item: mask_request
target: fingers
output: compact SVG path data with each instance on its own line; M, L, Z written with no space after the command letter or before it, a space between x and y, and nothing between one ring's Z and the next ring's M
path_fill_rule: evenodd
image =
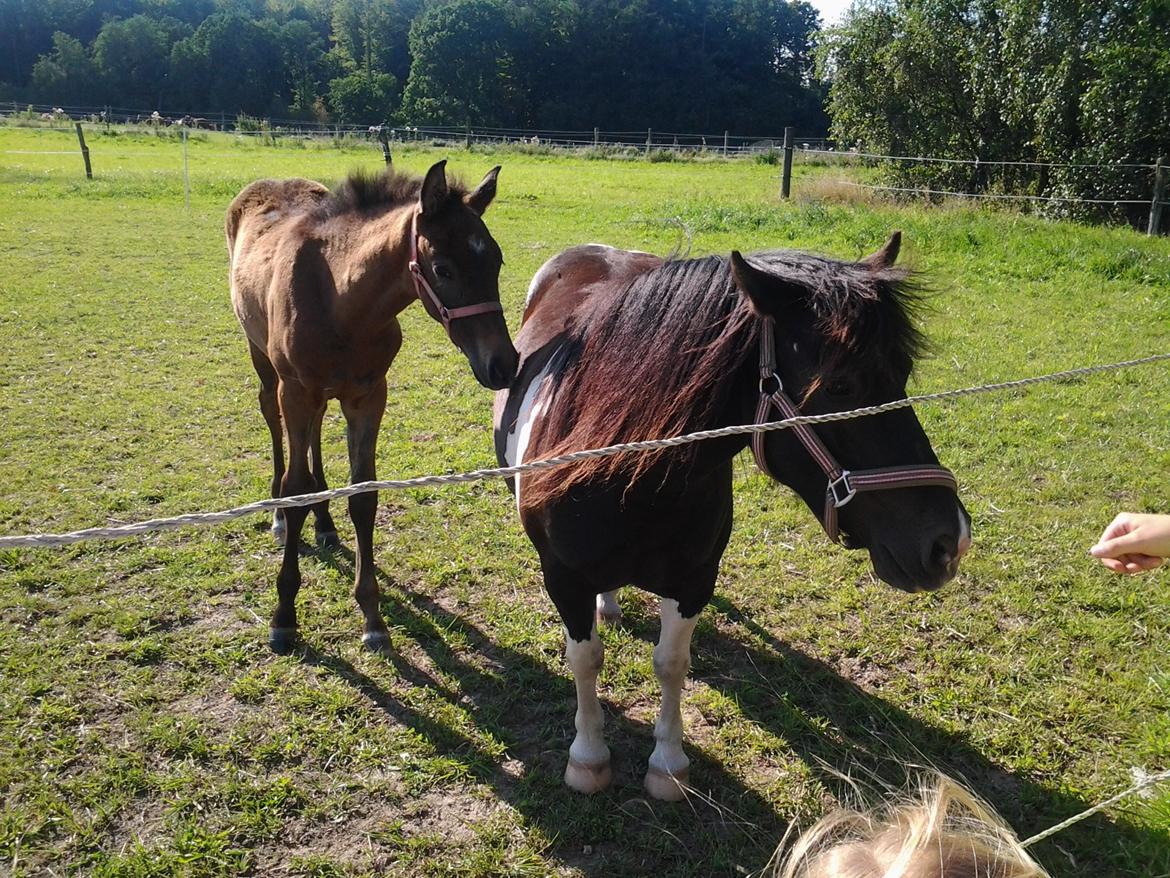
M1100 562L1109 569L1116 573L1131 575L1153 569L1161 565L1165 559L1160 557L1140 554L1122 554L1117 557L1105 557L1099 558Z
M1136 532L1124 532L1116 536L1112 537L1103 536L1097 544L1090 548L1090 554L1097 558L1107 557L1116 558L1130 549L1140 546L1145 540Z
M1129 513L1119 513L1105 529L1098 540L1098 544L1103 543L1108 540L1121 536L1133 530L1133 523L1132 518Z

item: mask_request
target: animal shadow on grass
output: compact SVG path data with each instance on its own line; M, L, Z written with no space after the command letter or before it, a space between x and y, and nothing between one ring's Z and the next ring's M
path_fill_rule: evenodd
M707 752L688 740L693 793L686 804L670 805L648 800L639 786L653 742L653 728L606 704L606 730L614 761L614 786L607 792L586 798L565 789L561 778L572 733L575 693L571 680L521 652L495 644L481 629L422 594L393 580L379 568L376 575L405 599L382 601L390 625L406 629L434 666L456 683L450 686L394 651L389 660L400 678L469 711L477 727L507 747L504 761L467 735L404 703L344 659L307 650L305 660L333 671L394 720L424 736L438 753L459 759L471 774L554 842L546 854L587 874L717 875L762 869L786 828L786 817ZM854 799L843 771L871 789L903 787L909 766L931 766L964 781L992 804L1024 837L1089 807L1090 802L1029 780L992 762L961 735L936 728L864 690L822 662L789 647L719 595L710 607L752 635L744 640L703 625L694 641L692 677L725 694L748 719L785 741L820 781L840 798ZM1170 871L1170 840L1164 835L1097 815L1042 844L1038 852L1055 874L1157 876ZM453 630L492 672L467 662L447 641ZM322 552L320 558L351 575L352 553L344 549ZM630 626L631 634L653 642L658 624L648 619ZM504 762L521 765L520 770L505 770Z
M783 738L830 790L851 800L849 785L837 772L847 773L871 790L905 788L908 765L938 769L967 784L996 808L1024 838L1086 809L1095 803L1041 784L992 762L962 735L936 728L857 686L823 662L791 648L725 598L717 595L710 607L750 633L763 649L718 631L707 631L696 637L693 675L734 699L745 716ZM1146 877L1170 875L1170 838L1167 834L1096 815L1039 844L1036 852L1055 875L1129 875ZM825 725L836 734L824 734Z
M503 758L463 731L395 695L344 658L304 647L303 662L330 670L396 723L418 732L437 753L460 761L474 780L485 785L553 843L543 856L591 875L732 875L762 868L786 827L785 820L759 795L702 750L689 746L694 790L687 804L675 805L649 800L640 786L653 742L653 726L606 705L606 733L613 755L614 783L609 791L587 798L566 789L561 779L573 730L575 690L566 672L558 675L533 657L493 642L480 628L421 593L393 580L379 568L376 572L384 589L394 588L395 599L383 598L382 611L392 628L404 629L438 671L455 684L439 680L431 671L410 660L406 639L399 638L387 659L402 682L429 691L470 715L477 728L507 748ZM318 557L345 575L352 575L352 552L344 548L319 552ZM449 642L454 632L465 645L455 650Z

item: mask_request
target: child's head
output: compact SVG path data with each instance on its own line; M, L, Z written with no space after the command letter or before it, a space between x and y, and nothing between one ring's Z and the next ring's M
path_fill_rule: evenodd
M1015 834L992 809L967 790L947 778L940 777L909 803L891 806L876 815L845 811L828 815L797 840L776 873L779 878L1049 878L1048 873L1026 853Z

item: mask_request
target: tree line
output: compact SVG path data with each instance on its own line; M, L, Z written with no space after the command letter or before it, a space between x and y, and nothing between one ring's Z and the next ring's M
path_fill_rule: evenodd
M789 124L808 134L822 133L829 124L822 110L824 89L816 79L814 52L821 26L815 9L801 0L171 0L0 0L0 100L212 114L240 114L354 124L477 125L521 128L631 130L774 132Z
M820 75L831 82L827 107L836 139L875 153L979 159L982 164L895 163L892 177L901 183L978 192L1025 192L1048 198L1111 198L1149 201L1152 175L1149 170L1115 166L1150 163L1170 153L1170 2L1159 0L863 0L855 5L841 26L825 33L820 50ZM1079 214L1113 208L1054 201L1050 211ZM1135 205L1117 211L1141 219L1149 207ZM1001 166L985 164L993 161L1043 163Z

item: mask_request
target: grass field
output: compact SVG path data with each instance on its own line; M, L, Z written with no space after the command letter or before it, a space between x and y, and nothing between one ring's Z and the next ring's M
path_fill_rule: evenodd
M303 558L302 652L278 659L264 645L279 556L262 519L118 542L0 553L0 875L736 876L759 873L790 820L806 823L854 792L841 773L872 794L905 779L903 764L932 765L965 779L1027 836L1130 784L1132 769L1170 767L1170 593L1166 573L1119 579L1090 560L1085 550L1118 509L1170 510L1170 369L1155 366L920 410L940 457L959 475L977 541L958 579L937 594L906 596L872 580L864 558L829 546L809 512L748 465L737 466L736 525L713 604L700 621L684 712L695 796L682 807L646 801L640 788L658 697L650 660L657 613L647 596L623 594L627 623L608 632L601 686L616 774L612 790L584 800L560 784L574 708L558 622L505 488L500 483L382 495L375 550L396 654L388 660L362 651L352 588L352 530L338 507L345 549ZM171 139L90 133L96 180L84 181L78 156L72 132L0 129L0 534L53 531L238 505L265 495L270 469L253 374L227 298L222 216L233 194L255 177L301 175L334 182L350 168L381 164L377 149L273 148L213 136L190 144L191 207L185 210L180 146ZM416 172L443 156L471 182L501 162L500 194L487 219L507 258L500 286L514 327L528 280L543 260L571 243L597 240L664 253L680 243L679 221L692 228L694 254L788 246L857 258L901 227L909 259L938 290L926 323L937 353L920 367L911 392L957 387L1170 350L1170 240L985 211L777 200L777 168L747 161L668 164L417 149L395 159ZM390 374L391 396L378 449L381 478L490 466L490 400L438 327L416 306L403 315L406 343ZM1170 790L1090 819L1036 848L1055 875L1147 877L1170 874ZM326 419L326 470L332 485L346 480L342 424L334 408ZM795 192L821 170L798 166Z

